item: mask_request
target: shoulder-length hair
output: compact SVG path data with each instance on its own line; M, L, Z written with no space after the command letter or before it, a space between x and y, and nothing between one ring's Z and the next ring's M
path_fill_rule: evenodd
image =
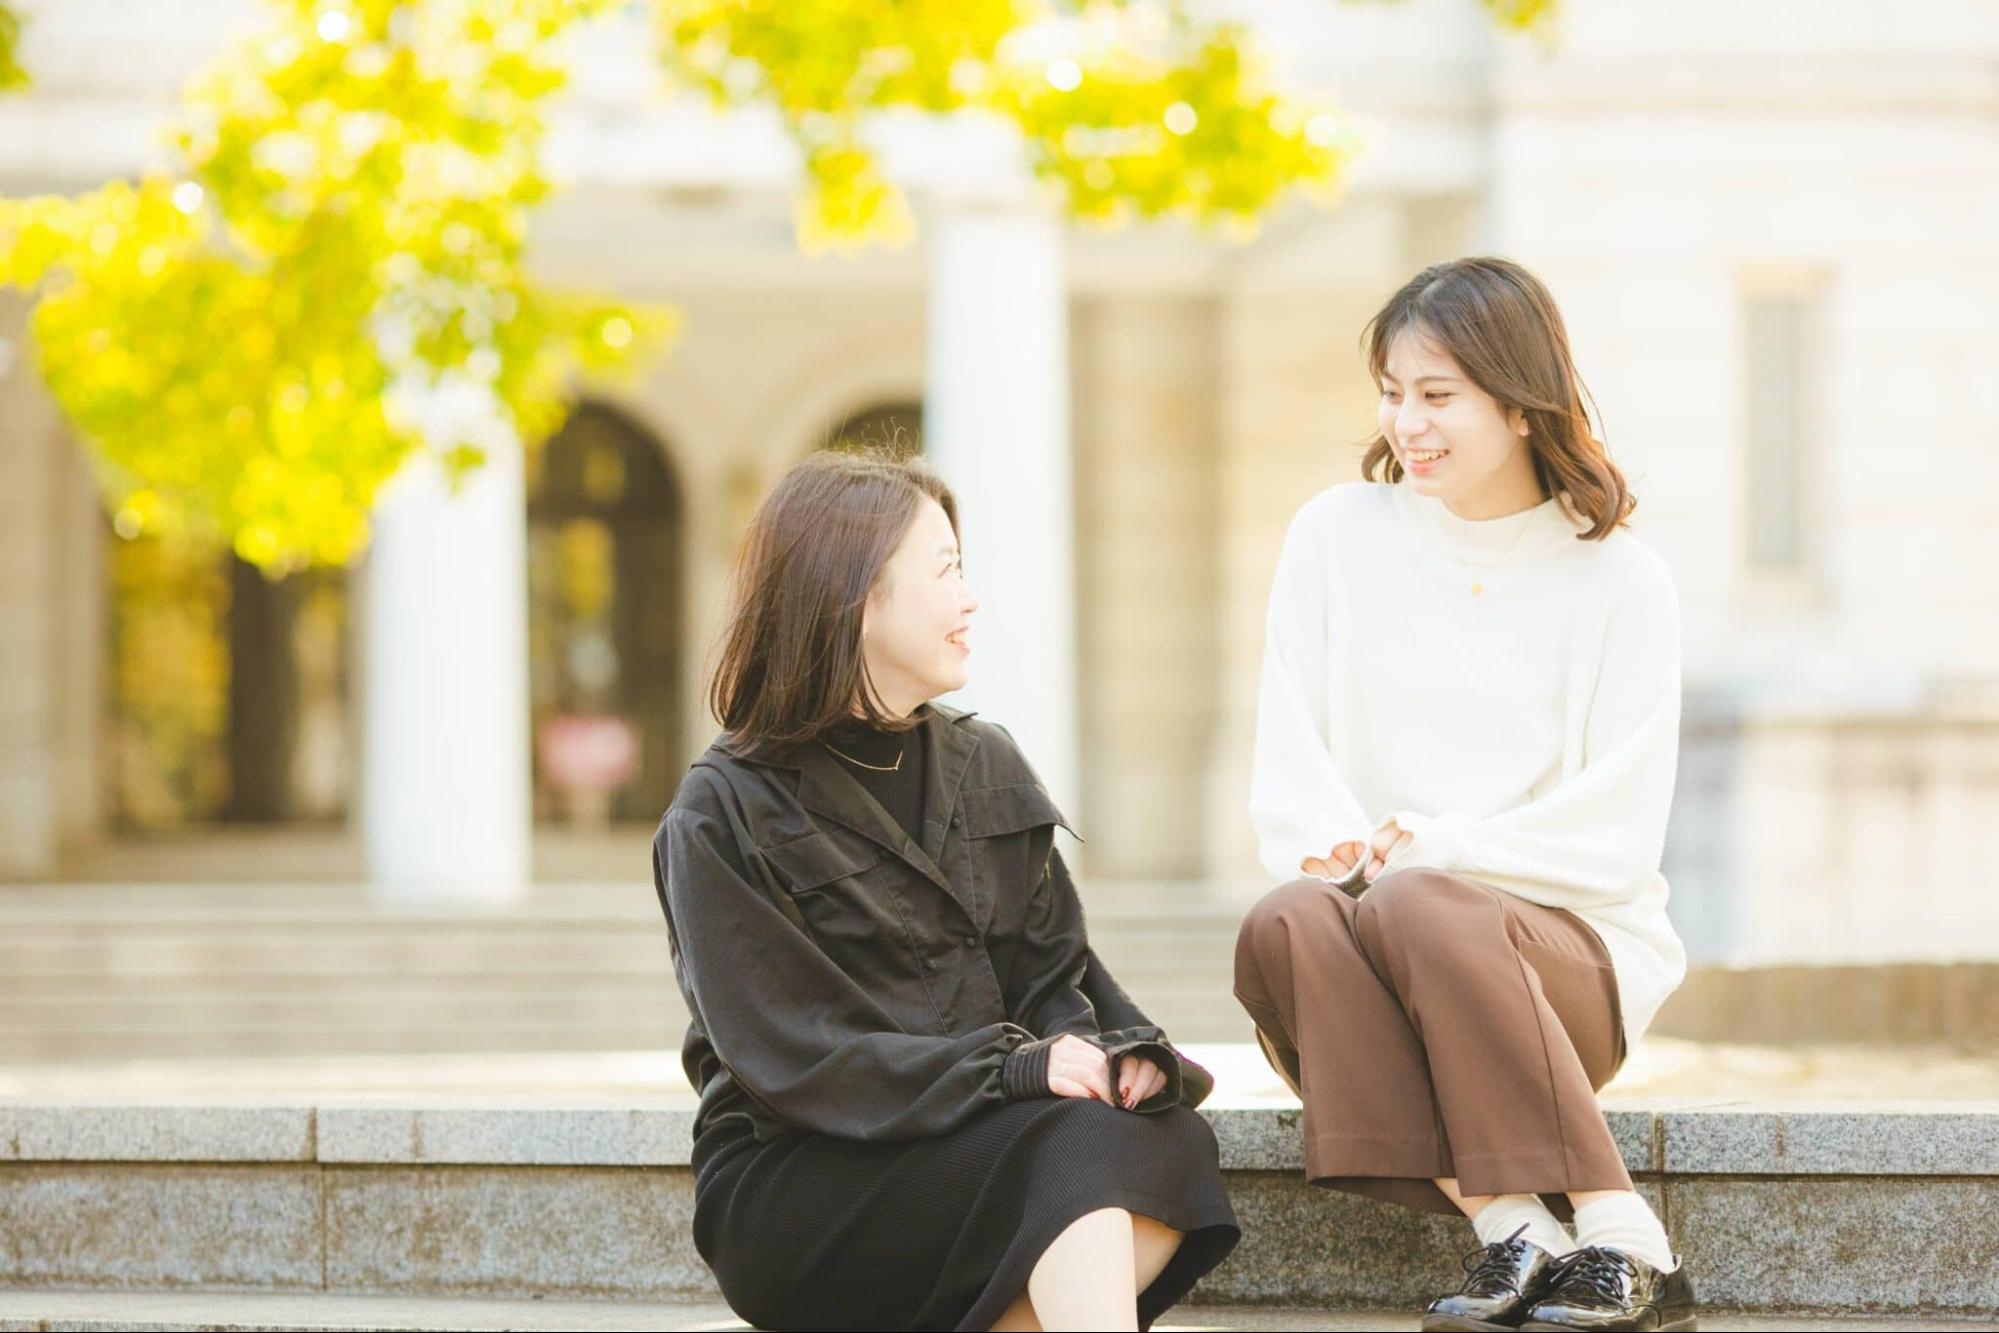
M862 650L864 604L926 498L940 504L956 532L959 520L953 495L917 457L896 458L883 451L824 451L796 465L765 495L750 523L735 572L732 604L708 692L708 705L737 748L753 752L784 743L815 741L859 714L869 725L899 731L916 724L887 716L869 679Z
M1637 502L1592 425L1595 407L1574 365L1563 319L1547 287L1523 267L1503 258L1463 258L1425 268L1394 294L1363 330L1362 341L1371 375L1379 386L1390 347L1398 333L1413 329L1449 353L1472 381L1505 408L1519 409L1526 417L1531 460L1545 496L1564 496L1577 517L1590 525L1579 539L1602 540L1627 521ZM1379 431L1367 445L1361 471L1368 480L1400 481L1405 473L1388 440Z

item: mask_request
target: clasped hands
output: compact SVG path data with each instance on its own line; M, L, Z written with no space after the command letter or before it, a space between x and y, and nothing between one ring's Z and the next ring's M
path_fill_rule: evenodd
M1351 840L1336 847L1325 857L1306 857L1301 863L1301 870L1306 874L1333 881L1344 880L1365 859L1363 882L1370 884L1381 874L1387 861L1413 840L1413 835L1401 829L1391 818L1376 831L1369 842Z
M1100 1048L1077 1036L1064 1034L1049 1046L1048 1091L1057 1096L1098 1100L1131 1111L1167 1086L1167 1076L1150 1058L1127 1054L1119 1060L1115 1094L1111 1085L1108 1057Z

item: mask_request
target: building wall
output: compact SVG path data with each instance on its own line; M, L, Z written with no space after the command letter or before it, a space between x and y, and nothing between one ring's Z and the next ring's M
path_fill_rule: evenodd
M1865 946L1889 957L1924 947L1909 932L1857 930L1853 912L1888 889L1929 923L1962 927L1952 948L1999 952L1999 925L1968 906L1988 878L1999 775L1975 762L1999 661L1999 564L1989 559L1999 492L1999 228L1999 10L1935 0L1892 10L1851 0L1815 5L1808 31L1778 6L1580 2L1567 7L1563 45L1553 55L1510 44L1495 75L1493 173L1486 247L1521 259L1548 280L1567 316L1580 364L1604 412L1609 442L1642 501L1633 525L1673 566L1684 613L1690 724L1669 855L1678 915L1697 956L1758 959ZM1746 301L1770 293L1798 296L1808 314L1801 486L1806 502L1806 561L1790 576L1759 574L1748 560L1753 527L1770 519L1751 488L1751 394Z
M702 696L702 669L726 613L729 573L742 532L765 488L851 413L887 401L921 399L923 376L921 293L807 290L694 290L673 296L683 327L676 345L639 384L610 395L660 439L683 492L688 578L682 715L690 720L683 747L690 760L711 742L716 729Z
M1725 957L1762 962L1847 962L1892 959L1966 960L1990 958L1999 952L1999 837L1999 711L1980 718L1883 716L1768 718L1749 724L1744 739L1740 819L1751 835L1738 868L1735 930Z
M1217 714L1215 426L1217 359L1215 303L1201 297L1135 296L1078 300L1072 307L1080 742L1085 810L1081 863L1094 875L1119 878L1198 879L1206 873L1203 828L1204 775Z

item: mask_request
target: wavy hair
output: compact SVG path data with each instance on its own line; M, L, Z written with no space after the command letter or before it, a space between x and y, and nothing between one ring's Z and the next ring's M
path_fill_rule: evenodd
M1396 292L1366 326L1361 339L1371 375L1379 386L1390 346L1401 331L1414 330L1451 355L1471 381L1502 405L1525 414L1532 463L1544 496L1567 495L1569 507L1590 526L1578 535L1581 540L1602 540L1627 521L1637 502L1592 423L1601 417L1574 364L1563 319L1547 287L1522 266L1501 258L1475 257L1455 260L1425 268ZM1388 440L1378 432L1367 444L1361 470L1366 479L1399 482L1405 473Z

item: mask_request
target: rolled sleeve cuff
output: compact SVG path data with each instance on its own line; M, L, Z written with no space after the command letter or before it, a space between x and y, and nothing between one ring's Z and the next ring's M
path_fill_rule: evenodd
M1164 1039L1157 1037L1135 1037L1120 1033L1110 1033L1090 1040L1105 1052L1114 1084L1118 1074L1118 1064L1126 1055L1135 1055L1153 1062L1167 1078L1162 1089L1133 1108L1136 1113L1152 1113L1182 1105L1192 1108L1199 1105L1213 1090L1213 1077L1204 1067L1186 1057Z
M1023 1043L1007 1054L1001 1070L1003 1096L1009 1102L1049 1096L1049 1073L1050 1051L1054 1038Z

